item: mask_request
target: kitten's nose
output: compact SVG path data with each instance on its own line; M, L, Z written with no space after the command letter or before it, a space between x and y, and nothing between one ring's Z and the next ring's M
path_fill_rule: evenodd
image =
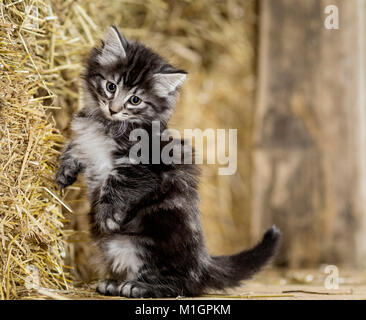
M119 112L120 111L116 108L112 108L114 107L112 106L110 107L109 108L110 114L113 115Z

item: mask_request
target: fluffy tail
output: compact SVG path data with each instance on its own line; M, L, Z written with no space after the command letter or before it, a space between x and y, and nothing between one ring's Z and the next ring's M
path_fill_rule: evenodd
M206 285L211 288L222 289L229 287L233 287L238 285L239 281L247 279L251 277L261 269L268 263L269 263L276 253L280 243L281 233L274 225L265 232L262 240L253 249L246 250L234 255L228 256L212 256L212 263L209 268L204 280Z

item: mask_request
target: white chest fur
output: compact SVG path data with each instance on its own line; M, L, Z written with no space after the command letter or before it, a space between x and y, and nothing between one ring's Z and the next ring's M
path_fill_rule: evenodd
M92 189L102 184L111 172L114 166L114 162L112 154L116 148L116 144L114 140L106 135L101 124L94 121L94 120L82 118L84 119L75 119L72 123L72 129L75 134L73 141L74 143L73 151L77 157L85 167L85 173L84 175L87 181L88 187Z
M135 278L138 271L142 265L141 259L138 256L137 248L133 243L129 237L125 236L117 236L112 239L108 241L106 245L106 249L104 253L107 259L110 263L111 269L113 273L122 274L126 273L127 277L126 280L131 280Z

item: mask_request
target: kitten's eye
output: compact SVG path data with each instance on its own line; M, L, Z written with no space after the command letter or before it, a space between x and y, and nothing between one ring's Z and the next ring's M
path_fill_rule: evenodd
M107 82L106 87L109 92L113 93L115 92L117 88L116 84L115 84L111 82Z
M138 96L134 95L130 97L129 102L134 105L137 105L141 103L142 101Z

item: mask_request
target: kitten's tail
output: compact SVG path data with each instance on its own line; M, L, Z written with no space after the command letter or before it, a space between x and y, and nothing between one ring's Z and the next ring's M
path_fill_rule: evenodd
M209 287L217 289L221 289L229 287L233 287L238 285L239 281L247 279L251 277L261 269L268 263L269 263L276 253L280 243L281 233L274 225L265 232L262 240L256 246L251 249L242 251L237 254L229 256L212 256L212 263L208 269L205 279L205 284Z

